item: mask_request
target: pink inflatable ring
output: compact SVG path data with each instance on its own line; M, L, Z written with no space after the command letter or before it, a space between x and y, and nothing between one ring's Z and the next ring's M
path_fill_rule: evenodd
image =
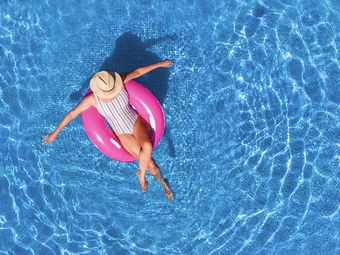
M126 162L134 162L136 159L124 149L118 138L100 113L95 109L97 108L91 106L89 109L81 113L81 116L84 128L89 138L98 149L109 157L116 160ZM163 110L159 102L153 94L146 88L134 80L131 80L124 85L127 90L129 95L129 102L147 122L151 125L153 146L155 148L159 142L163 134L165 126L165 118ZM91 92L90 88L85 95L86 98Z

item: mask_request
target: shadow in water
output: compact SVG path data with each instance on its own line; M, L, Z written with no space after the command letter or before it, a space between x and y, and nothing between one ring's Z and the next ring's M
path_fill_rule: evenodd
M113 71L120 73L127 73L139 67L156 63L163 60L156 54L147 49L156 44L170 40L174 40L177 38L177 34L150 39L143 41L136 35L130 32L125 32L116 40L115 47L110 56L105 59L98 71L102 70ZM168 88L168 81L170 73L168 68L159 68L136 79L139 82L149 89L157 98L161 104L163 104ZM73 101L80 101L88 88L91 77L89 77L84 81L83 81L79 90L71 93L70 98ZM169 148L169 154L172 158L176 156L174 146L171 140L169 130L166 128L164 136L168 142Z

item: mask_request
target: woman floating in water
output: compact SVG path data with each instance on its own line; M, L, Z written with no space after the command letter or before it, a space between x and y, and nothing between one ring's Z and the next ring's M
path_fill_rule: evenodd
M168 199L173 199L173 194L169 186L162 176L159 168L152 157L152 152L153 148L151 138L151 127L128 102L128 94L124 84L129 81L160 67L169 67L173 64L169 59L155 64L139 68L127 74L121 74L102 71L95 74L90 81L90 86L92 93L86 97L72 110L66 115L55 130L51 134L44 136L43 140L45 144L53 142L61 130L70 122L81 113L93 105L98 111L107 121L119 139L124 148L139 161L139 169L137 175L143 192L147 191L148 183L145 177L147 169L162 185Z

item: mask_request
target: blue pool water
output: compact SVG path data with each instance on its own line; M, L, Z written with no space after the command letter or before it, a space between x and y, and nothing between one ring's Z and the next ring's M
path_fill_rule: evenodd
M72 1L12 1L2 0L0 4L0 240L0 254L339 254L339 215L340 77L339 57L340 43L340 4L335 0L277 1L196 0ZM157 70L138 79L158 97L166 113L166 132L153 155L175 193L175 201L167 201L159 184L148 175L149 191L142 195L135 173L137 163L122 163L111 160L99 152L88 139L78 118L63 130L55 142L48 146L41 144L41 137L52 131L65 114L77 104L88 87L89 78L97 71L105 69L123 72L168 58L176 63L169 69Z

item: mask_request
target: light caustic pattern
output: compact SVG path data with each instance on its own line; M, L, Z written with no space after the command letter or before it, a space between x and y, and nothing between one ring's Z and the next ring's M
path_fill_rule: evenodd
M67 1L44 2L25 4L20 1L1 2L0 45L0 254L339 254L339 146L340 129L339 6L336 1L289 1L206 1L137 1L91 1L71 4ZM41 145L41 137L52 130L65 113L77 104L87 89L89 79L94 72L104 69L125 72L142 65L150 64L167 58L174 60L172 69L154 71L139 80L155 94L163 105L166 116L166 130L163 138L153 155L175 193L175 201L167 201L159 184L148 174L149 188L146 194L141 193L135 173L137 165L112 161L100 153L86 137L79 118L63 130L53 145Z

